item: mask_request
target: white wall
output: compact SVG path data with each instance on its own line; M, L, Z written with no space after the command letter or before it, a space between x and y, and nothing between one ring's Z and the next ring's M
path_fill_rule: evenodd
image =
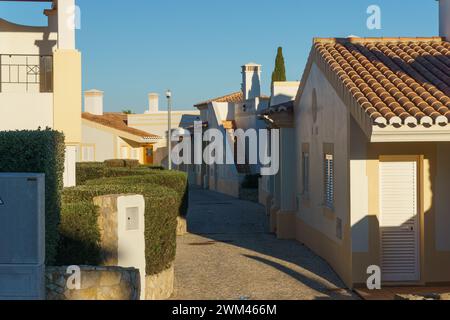
M39 126L43 129L47 127L53 127L53 93L0 93L0 130L6 131L9 130L36 130Z
M95 125L91 124L87 121L83 120L82 123L82 145L95 145L95 157L94 161L100 162L111 159L115 158L114 152L117 147L117 139L115 135L107 131L98 129ZM82 160L79 156L78 161Z
M439 8L440 12L440 20L439 24L440 28L440 36L446 37L447 41L450 41L450 0L440 0Z
M283 82L274 82L272 86L272 92L270 104L273 106L293 100L296 96L300 85L300 82L287 81Z
M32 55L36 54L51 55L57 44L57 39L58 37L56 31L46 27L33 27L17 25L4 20L0 19L0 54L25 54Z
M343 229L349 222L349 181L348 158L348 138L349 112L316 64L313 64L300 103L295 112L295 122L297 142L297 163L302 164L302 143L309 143L310 167L310 188L309 200L310 206L301 208L300 217L305 223L319 231L335 242L341 242L336 236L336 218L342 219ZM324 154L323 143L334 143L335 187L335 219L329 219L324 216L323 158ZM316 121L314 121L313 98L313 89L316 89L317 97L317 114ZM297 186L302 187L302 172L298 169L297 178Z

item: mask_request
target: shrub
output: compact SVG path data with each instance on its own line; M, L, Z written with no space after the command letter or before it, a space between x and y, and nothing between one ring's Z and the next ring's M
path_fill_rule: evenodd
M120 167L108 167L103 163L78 163L76 172L77 178L77 184L80 185L86 183L86 181L91 180L107 177L117 177L133 175L148 174L157 173L161 171L160 167L155 167L143 166L134 168Z
M125 168L136 168L140 166L140 164L138 160L132 159L111 159L113 160L108 160L104 161L104 164L106 167L115 168L121 167Z
M105 160L104 163L105 166L111 168L121 167L125 167L125 161L121 159L112 159L110 160Z
M127 184L131 185L136 184L152 184L164 186L172 189L177 192L179 205L178 210L178 215L183 217L187 215L189 202L189 187L187 174L179 171L173 171L153 172L151 173L139 171L131 171L129 176L125 176L113 178L105 178L87 181L85 185L104 185L105 183L116 184Z
M94 264L101 259L101 251L96 249L100 242L99 228L97 223L98 213L92 214L92 201L94 197L111 194L142 194L145 199L145 237L146 275L156 274L168 268L175 258L176 246L177 209L180 205L177 193L169 188L147 183L116 184L114 179L103 179L101 183L81 186L65 189L63 193L64 215L60 229L62 234L62 239L58 256L58 264L67 265L80 263L87 264ZM86 250L90 253L85 256L77 255L78 251ZM76 210L81 210L85 212L76 214ZM82 227L76 225L76 218Z
M100 257L101 253L100 244L100 232L97 226L98 216L98 211L92 201L81 201L73 203L63 203L62 207L60 229L60 243L57 258L57 263L61 265L96 265L100 264Z
M52 265L55 261L59 238L58 227L60 218L61 202L61 192L63 188L63 180L65 149L64 136L62 133L48 129L44 130L40 130L34 131L16 131L0 132L0 172L14 172L45 173L45 203L46 211L45 215L46 227L46 265Z

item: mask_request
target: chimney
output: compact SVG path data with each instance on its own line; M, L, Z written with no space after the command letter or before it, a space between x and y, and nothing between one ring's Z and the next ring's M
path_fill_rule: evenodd
M261 70L262 66L258 64L252 63L248 63L242 67L242 91L244 95L244 99L247 100L261 96Z
M103 91L95 90L88 90L90 91L86 91L84 96L85 112L90 113L96 115L103 115L103 98L104 94Z
M448 41L450 41L450 0L439 0L439 20L440 36L445 38Z
M149 103L149 113L155 113L159 112L159 95L156 93L151 93L148 95Z

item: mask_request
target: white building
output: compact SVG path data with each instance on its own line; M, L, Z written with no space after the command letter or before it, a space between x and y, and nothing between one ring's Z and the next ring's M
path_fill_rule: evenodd
M168 121L168 111L160 111L159 104L159 95L156 93L150 93L148 96L148 106L147 111L143 114L130 114L127 119L127 123L130 128L133 128L147 132L150 132L161 137L154 145L154 163L167 165L167 143ZM171 115L172 129L174 130L178 128L188 128L189 126L193 126L194 122L200 120L200 111L193 109L191 110L172 110Z
M161 140L160 136L140 130L128 126L128 115L121 113L104 112L103 107L103 102L104 92L97 90L90 90L85 92L85 111L82 115L82 140L77 161L82 162L101 162L111 159L130 159L139 160L141 164L160 164L155 159L155 145Z
M224 96L208 100L194 106L200 110L201 116L205 129L217 129L221 131L224 137L225 153L234 154L237 149L237 143L245 143L242 139L240 140L235 137L234 132L237 128L245 130L252 128L257 130L265 128L265 122L259 118L260 111L267 108L269 104L269 97L261 95L261 65L250 63L242 66L242 80L241 91ZM209 166L203 165L191 166L189 174L190 174L191 182L216 191L238 197L240 193L241 183L246 175L255 174L259 174L259 165L250 164L244 165L233 164L213 165ZM248 151L248 143L244 148Z
M20 25L0 19L0 130L34 130L48 127L61 131L65 134L66 152L64 183L67 187L75 185L75 171L76 151L81 140L81 55L75 46L75 0L54 0L46 2L51 3L51 9L45 10L43 14L48 17L48 25L43 27L36 27Z

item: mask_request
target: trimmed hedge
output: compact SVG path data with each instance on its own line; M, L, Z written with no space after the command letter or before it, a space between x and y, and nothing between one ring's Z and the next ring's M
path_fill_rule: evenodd
M107 167L104 163L92 162L90 163L77 163L77 169L76 173L78 185L85 184L88 180L92 180L107 177L119 177L133 175L148 174L157 173L161 173L160 167L145 166L141 166L136 168L116 167Z
M99 228L97 223L98 213L92 213L92 199L97 196L113 194L142 194L145 199L145 237L146 275L156 274L168 268L175 259L176 248L177 208L181 206L178 194L173 189L148 183L116 184L114 179L103 179L102 184L94 184L65 189L63 193L63 216L60 230L62 237L57 261L59 265L84 264L97 264L101 259L100 240Z
M45 173L45 203L46 211L45 215L46 227L46 265L54 265L59 240L58 227L60 219L61 201L61 194L63 187L63 180L65 149L64 134L50 129L34 131L16 131L0 132L0 172L14 172Z
M104 165L107 167L114 168L120 167L127 168L136 168L140 166L140 164L138 160L130 159L111 159L113 160L108 160L104 161Z
M178 195L178 200L180 204L178 208L178 215L183 217L187 216L189 203L189 190L188 177L186 173L178 171L145 172L139 171L131 171L129 176L124 176L112 178L104 178L86 181L86 185L104 185L105 183L116 184L125 184L129 185L138 184L153 184L167 187L176 191Z

